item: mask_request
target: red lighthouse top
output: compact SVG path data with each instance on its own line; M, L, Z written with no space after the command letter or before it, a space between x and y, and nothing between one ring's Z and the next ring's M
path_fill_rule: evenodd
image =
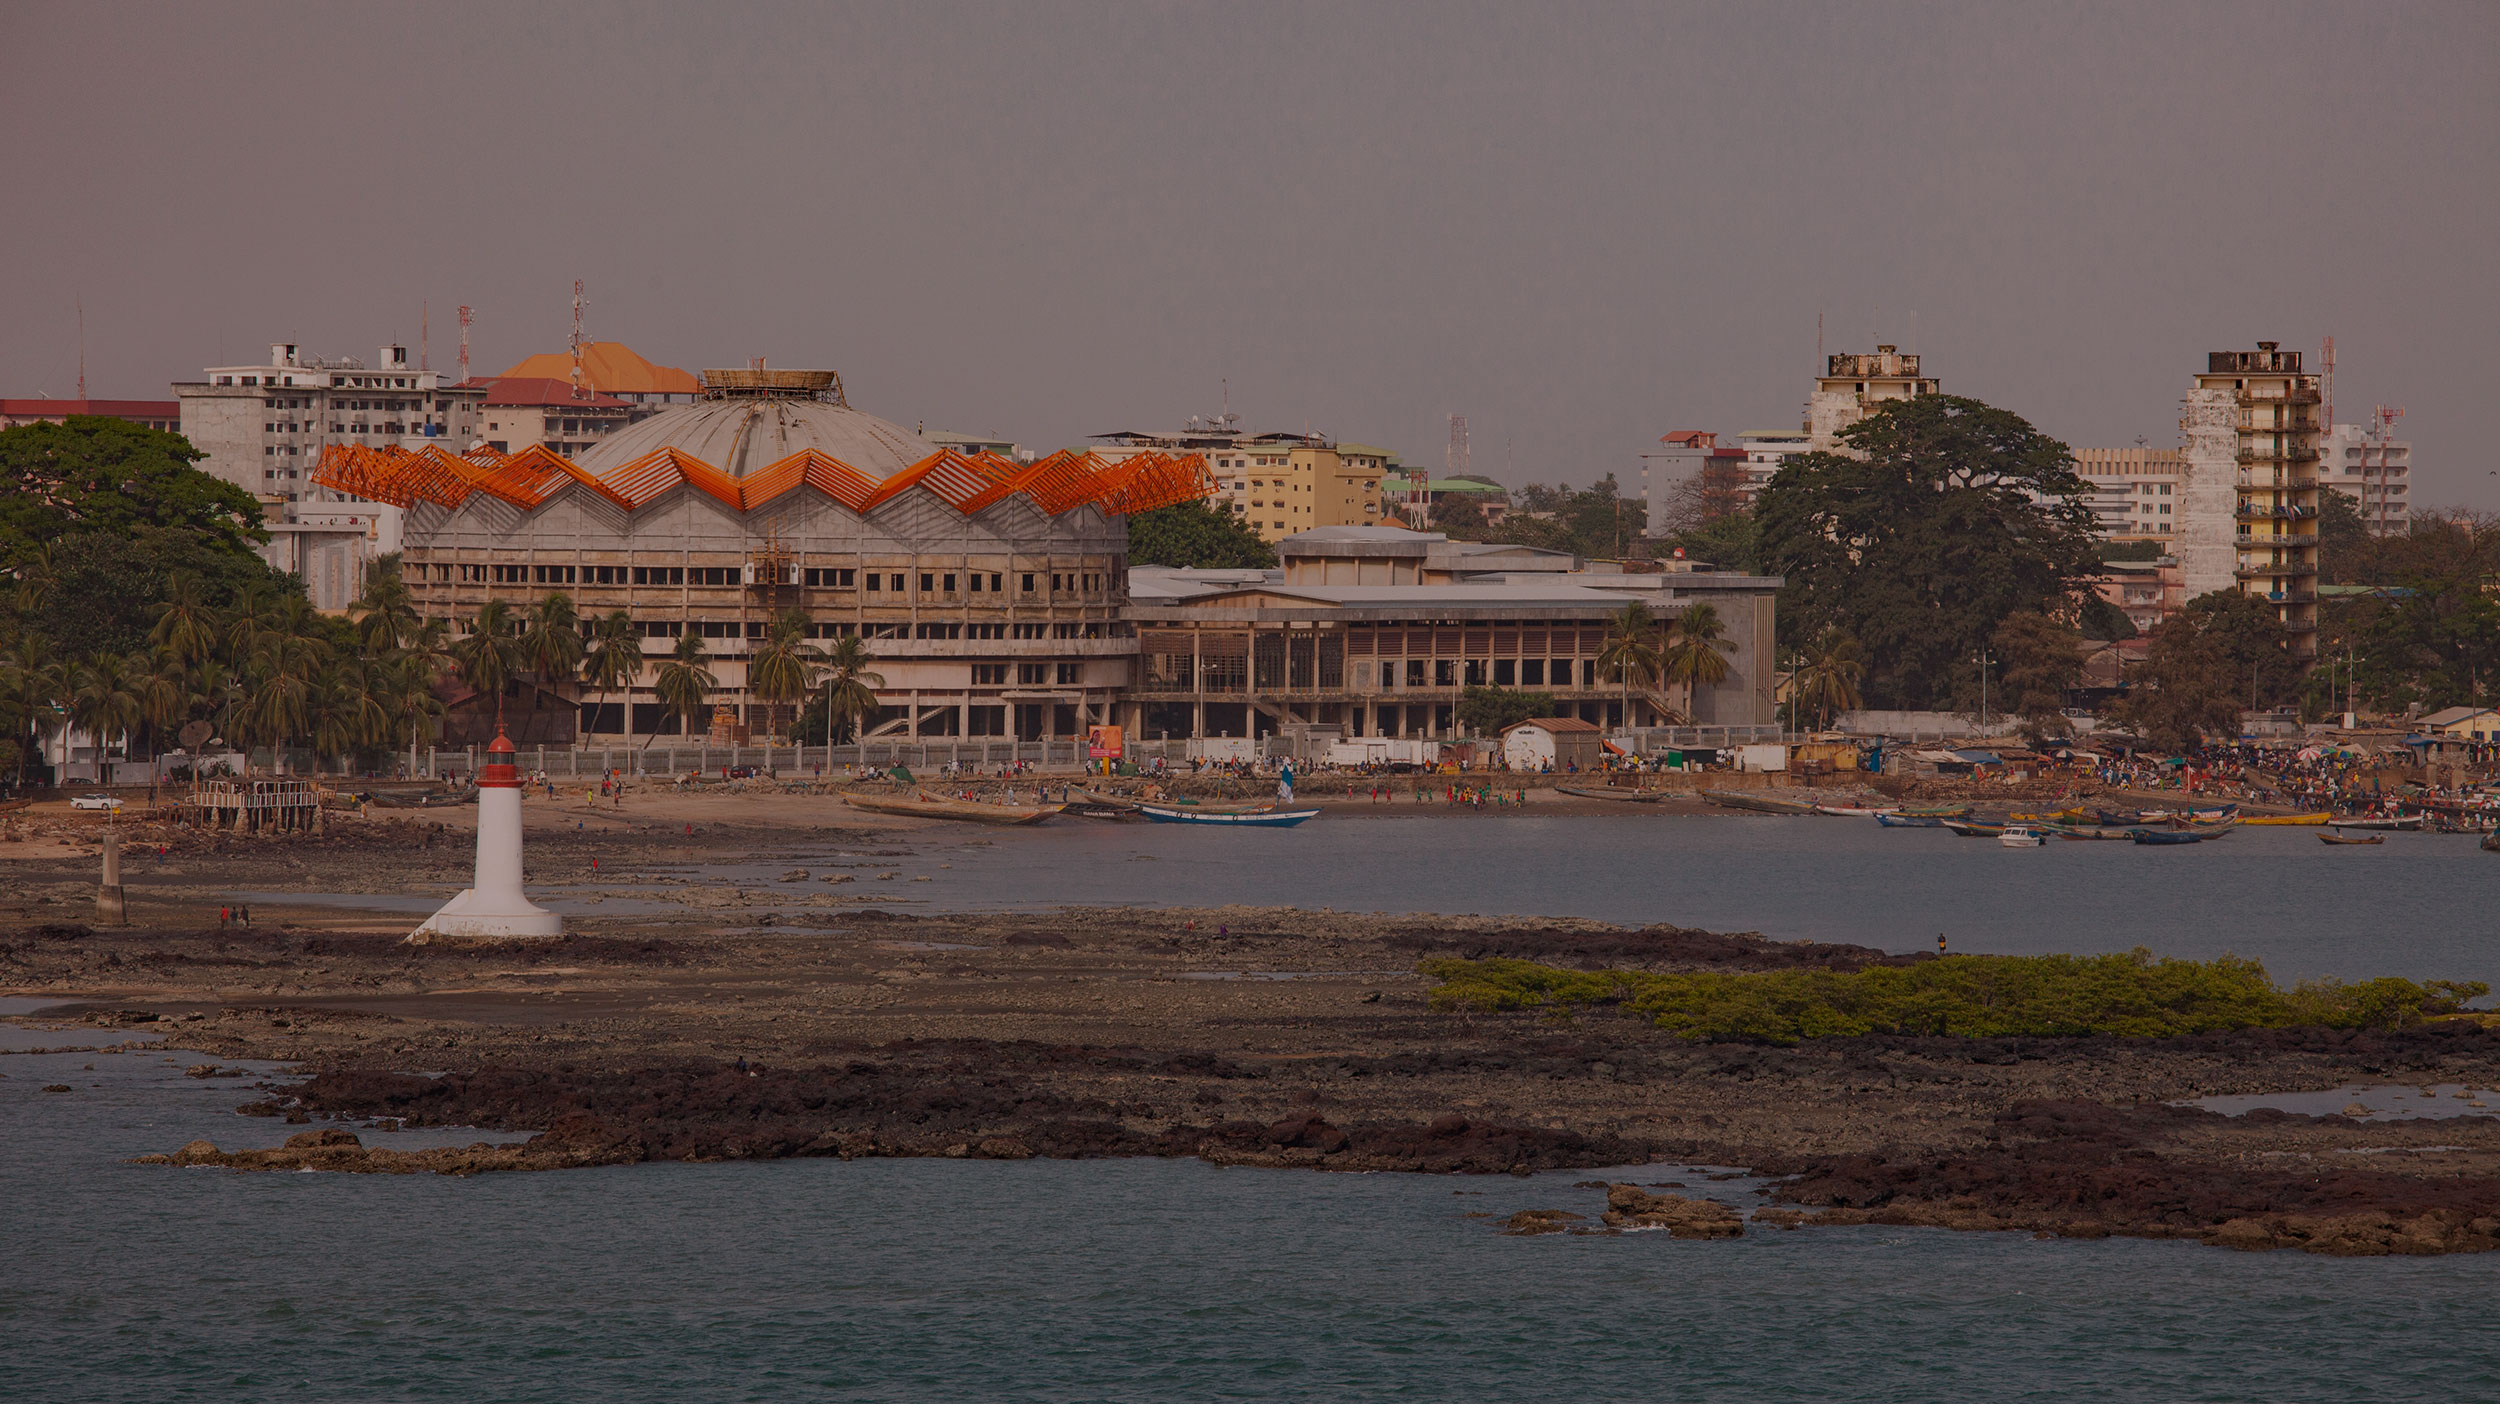
M520 787L515 757L515 749L504 731L503 724L499 722L497 735L487 748L485 761L479 772L477 782L480 788L505 788L516 789Z

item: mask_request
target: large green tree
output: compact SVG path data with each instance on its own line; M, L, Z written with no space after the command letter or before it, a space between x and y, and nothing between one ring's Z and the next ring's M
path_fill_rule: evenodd
M1890 402L1838 435L1848 452L1817 452L1793 456L1758 496L1755 511L1763 569L1786 577L1779 606L1781 630L1792 640L1811 638L1836 625L1861 642L1871 663L1866 691L1872 705L1923 708L1950 704L1962 676L1976 677L1977 654L2007 615L2050 608L2074 596L2099 565L2095 520L2070 450L2014 414L1964 397L1930 395Z
M62 423L37 423L0 432L0 554L15 556L22 547L88 531L125 536L142 528L168 528L186 532L227 553L249 555L253 546L267 540L256 501L246 491L191 466L204 456L181 436L102 416L72 416Z
M1258 569L1275 566L1277 555L1240 516L1204 502L1186 502L1127 516L1130 564L1188 568Z

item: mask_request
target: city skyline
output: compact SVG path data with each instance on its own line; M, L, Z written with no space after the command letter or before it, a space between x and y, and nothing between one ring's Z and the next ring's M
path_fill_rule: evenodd
M1487 9L1173 9L1122 19L1084 10L605 12L596 24L529 7L402 14L39 10L0 20L0 109L31 142L18 187L78 189L0 232L11 266L0 389L73 396L81 303L91 394L137 398L291 339L313 355L367 355L382 340L416 343L430 302L432 366L450 371L460 303L477 308L474 369L486 375L565 342L573 278L589 283L588 334L694 370L766 354L778 365L839 368L857 403L887 418L1059 447L1117 428L1163 428L1229 401L1256 428L1317 429L1437 466L1450 412L1470 417L1476 469L1509 482L1638 478L1639 453L1672 428L1736 431L1794 425L1824 350L1916 349L1945 390L2009 407L2078 448L2176 444L2180 386L2211 350L2338 341L2337 419L2404 404L2419 504L2500 505L2500 482L2465 427L2495 280L2473 243L2498 213L2499 19L2479 7L2412 4L2358 14L2310 6L2109 9L2043 18L1953 6L1570 11L1527 18Z

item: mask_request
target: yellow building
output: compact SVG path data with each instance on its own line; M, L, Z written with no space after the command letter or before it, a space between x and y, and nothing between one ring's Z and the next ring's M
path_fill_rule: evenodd
M1359 444L1339 444L1321 435L1278 432L1252 435L1239 432L1228 418L1220 422L1192 421L1189 428L1174 434L1128 431L1096 436L1096 455L1110 462L1141 452L1198 453L1211 468L1215 491L1209 505L1233 512L1271 545L1296 533L1320 527L1397 524L1385 516L1381 498L1382 475L1396 459L1386 450Z
M2212 352L2206 372L2197 375L2182 418L2184 526L2175 534L2190 597L2231 585L2274 604L2300 658L2315 657L2318 556L2320 389L2317 376L2303 373L2302 354L2263 340L2257 350Z

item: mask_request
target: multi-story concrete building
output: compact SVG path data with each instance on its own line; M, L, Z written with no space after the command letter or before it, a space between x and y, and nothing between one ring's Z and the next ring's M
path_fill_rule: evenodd
M484 385L446 385L437 373L412 365L406 346L384 345L371 366L356 358L304 358L295 343L273 343L267 365L210 367L201 382L176 383L181 431L206 455L199 467L277 505L307 497L310 477L325 448L338 443L371 447L441 443L457 451L476 441Z
M2300 657L2315 655L2320 392L2317 377L2302 372L2302 354L2262 340L2255 351L2213 351L2184 403L2180 526L2171 540L2189 598L2233 586L2274 603Z
M1738 513L1750 502L1753 484L1747 469L1747 451L1733 445L1720 446L1716 432L1689 430L1662 435L1658 447L1642 454L1641 488L1646 514L1645 536L1658 537L1678 529L1669 523L1675 495L1689 482L1699 496L1699 510L1706 519Z
M1900 353L1895 345L1879 344L1873 354L1843 353L1828 356L1825 374L1819 377L1807 404L1805 426L1815 449L1836 450L1838 431L1867 417L1884 402L1940 392L1939 382L1921 376L1919 355Z
M1094 436L1097 455L1112 461L1144 452L1200 455L1210 467L1216 486L1214 501L1237 513L1265 541L1275 543L1290 534L1320 526L1380 524L1384 520L1380 484L1391 455L1367 445L1342 446L1322 435L1286 433L1246 434L1239 429L1236 416L1228 414L1207 420L1193 419L1178 433L1124 431Z
M2405 535L2411 530L2409 486L2410 443L2392 438L2390 419L2377 417L2373 424L2336 424L2321 439L2320 483L2353 498L2368 531L2380 535Z
M38 397L30 399L0 399L0 430L45 422L62 422L72 416L98 416L118 418L145 428L171 432L180 430L180 406L178 401L107 400L62 400Z
M654 692L658 668L681 637L705 638L723 702L760 733L772 721L746 687L748 662L771 620L792 608L806 613L812 638L863 637L883 678L872 735L1066 737L1106 721L1133 671L1137 642L1123 611L1127 591L1125 512L1205 497L1203 465L1191 457L1110 463L1066 453L1032 464L939 451L906 429L851 408L831 371L707 371L707 400L669 409L600 441L574 462L543 449L457 460L434 453L341 453L323 467L325 484L406 510L403 573L421 613L469 628L489 598L525 609L555 590L569 593L585 620L623 609L643 639L644 671L610 698L566 685L584 732L655 734L678 728Z
M1773 720L1773 609L1778 579L1690 572L1622 573L1578 570L1568 554L1512 545L1469 543L1393 527L1337 527L1296 534L1278 544L1283 566L1266 572L1138 568L1131 573L1129 615L1137 625L1142 671L1122 708L1128 725L1146 739L1322 733L1346 736L1449 737L1457 735L1456 705L1467 686L1516 687L1553 694L1560 714L1608 726L1658 724L1686 699L1627 691L1596 672L1611 617L1635 600L1668 618L1706 600L1721 617L1730 666L1727 678L1689 701L1693 724L1751 726Z
M680 368L657 365L619 342L582 342L578 377L580 388L626 404L628 418L635 423L671 405L692 403L701 397L702 385L696 376ZM534 354L509 370L500 378L554 380L572 386L576 381L575 358L568 351Z
M2169 540L2178 521L2179 489L2184 463L2179 451L2137 447L2120 449L2080 449L2075 454L2078 472L2092 486L2090 505L2096 516L2101 534L2114 540Z
M2103 572L2088 583L2100 597L2124 613L2140 634L2148 633L2185 606L2186 594L2176 558L2166 556L2154 561L2103 562Z
M1817 446L1808 433L1802 431L1756 430L1738 434L1739 448L1743 456L1741 484L1736 488L1743 506L1750 507L1760 490L1766 486L1790 457L1815 450Z
M535 377L506 376L490 382L480 408L484 423L480 436L497 453L512 453L539 443L568 458L582 453L634 422L633 405L605 394L576 387L568 381Z

